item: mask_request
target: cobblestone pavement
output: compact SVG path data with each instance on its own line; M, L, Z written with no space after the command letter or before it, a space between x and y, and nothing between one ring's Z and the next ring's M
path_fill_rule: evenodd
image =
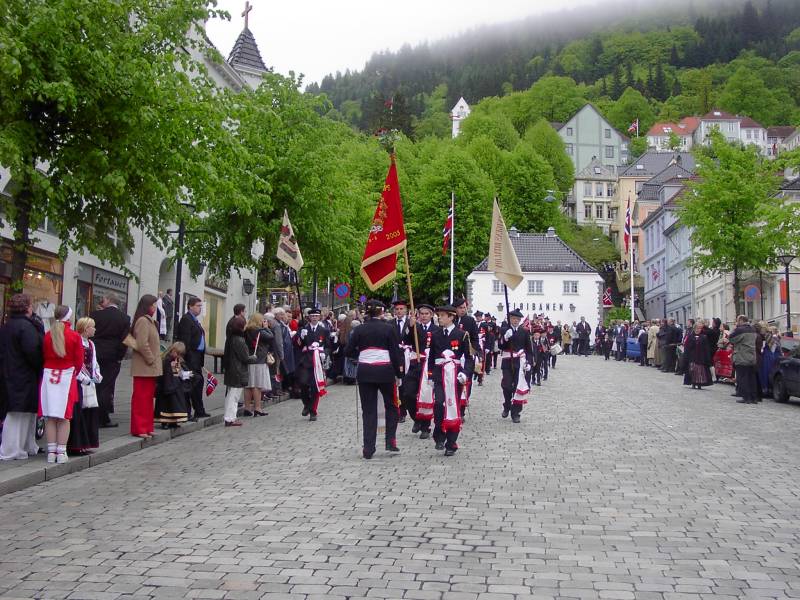
M399 434L400 456L378 452L372 461L361 460L356 436L354 387L333 386L315 424L301 418L298 400L273 406L268 417L249 421L242 429L215 427L2 498L0 514L0 597L5 598L308 598L408 598L424 600L512 600L532 597L665 599L800 596L798 494L800 405L769 402L753 406L733 403L727 384L698 392L680 386L680 378L629 364L562 356L548 383L536 389L519 426L500 418L498 373L476 392L457 456L448 458L411 434L408 422Z

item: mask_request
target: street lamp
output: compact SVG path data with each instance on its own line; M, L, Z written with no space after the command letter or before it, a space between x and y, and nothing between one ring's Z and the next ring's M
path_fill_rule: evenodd
M176 311L175 318L176 323L180 318L182 309L181 294L182 268L183 267L182 254L184 243L184 239L186 231L185 226L185 217L181 215L177 232L178 236L178 248L176 266L175 303L175 309ZM180 205L189 216L195 212L195 205L188 202L180 202ZM173 332L173 342L175 339L177 328L176 326Z
M498 313L502 313L504 310L504 304L501 302L499 302L497 306L497 309Z
M787 336L791 337L793 336L791 322L790 288L790 266L792 262L796 257L788 252L778 256L778 260L784 265L785 271L786 292L787 332Z

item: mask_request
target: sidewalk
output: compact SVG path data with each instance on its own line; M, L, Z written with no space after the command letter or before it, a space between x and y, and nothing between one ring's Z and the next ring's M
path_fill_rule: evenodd
M46 481L118 458L137 451L210 426L222 423L224 410L225 388L222 382L223 374L215 374L220 382L211 396L204 396L205 408L210 417L182 424L178 429L162 430L157 424L154 436L149 440L130 436L130 401L132 389L132 379L130 375L130 360L124 360L116 385L115 394L115 412L112 416L112 421L119 424L118 428L100 428L100 448L89 456L71 456L66 464L46 464L46 457L43 453L25 460L0 461L0 496ZM213 358L206 356L206 369L213 370ZM47 441L43 437L39 442L40 447L45 447Z

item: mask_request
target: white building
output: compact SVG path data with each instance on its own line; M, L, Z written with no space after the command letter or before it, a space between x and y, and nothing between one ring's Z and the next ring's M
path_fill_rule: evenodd
M693 145L693 139L694 133L699 125L700 119L693 117L687 117L676 123L660 122L653 125L647 133L647 137L648 147L659 152L679 151L686 152L690 151ZM671 134L676 135L680 141L680 146L674 149L670 148L670 138Z
M694 144L702 144L707 145L710 133L716 129L731 143L740 143L746 145L755 145L763 155L768 156L770 147L767 138L767 129L749 117L744 117L717 110L713 110L699 119L700 123L694 134Z
M520 233L513 227L508 232L525 278L515 290L508 290L510 308L517 308L527 315L545 314L552 322L573 323L583 316L594 329L602 317L601 303L603 286L603 280L598 272L557 236L554 229L550 228L546 234ZM487 270L488 257L467 278L468 301L477 309L503 315L507 310L502 282L496 279L494 273Z
M452 129L452 137L455 138L459 135L462 122L470 115L471 111L470 107L462 96L451 111Z
M63 260L58 254L60 241L53 227L46 221L31 235L37 240L29 252L23 279L23 291L33 297L35 304L65 304L73 307L76 317L84 316L94 310L104 293L115 292L121 301L121 308L132 314L141 295L176 288L175 257L151 243L141 230L134 230L135 247L125 256L125 268L135 276L130 278L120 269L111 266L92 254L69 251ZM198 297L204 300L203 318L209 347L223 347L225 325L235 304L244 303L252 313L256 304L257 271L253 270L232 271L227 273L210 273L206 268L200 273L193 273L185 266L182 271L180 300L176 300L176 309L182 314L189 298ZM247 84L258 84L256 73L260 68L262 73L266 71L252 35L246 27L234 46L229 62L208 60L194 49L186 48L196 59L204 62L210 76L219 87L240 90ZM0 295L6 299L10 289L12 228L5 221L0 229ZM14 183L8 170L0 166L0 194L13 198ZM5 319L3 302L0 311L0 322ZM262 248L254 248L254 253L260 256Z
M616 219L616 208L611 206L615 191L618 178L614 168L606 166L598 158L594 157L588 166L577 174L571 196L574 201L574 212L570 209L571 215L579 225L598 225L606 235L609 235L611 225Z

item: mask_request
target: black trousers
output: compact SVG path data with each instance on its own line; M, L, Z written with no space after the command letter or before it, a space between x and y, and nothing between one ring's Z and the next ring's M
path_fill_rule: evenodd
M100 360L98 357L98 365L103 378L101 383L96 384L96 391L98 403L99 415L99 420L100 424L106 424L110 422L110 414L114 414L114 404L115 384L119 374L121 366L121 362L116 360Z
M756 402L758 397L756 366L740 366L736 365L735 369L737 389L738 394L747 402Z
M445 443L445 448L454 450L457 449L457 440L460 432L453 431L445 432L441 429L445 413L445 392L442 383L442 372L441 368L437 368L434 372L434 425L433 438L436 443ZM456 383L456 393L458 399L461 393L461 384Z
M195 415L201 415L206 414L203 398L204 378L203 372L204 360L204 352L187 350L185 358L187 365L195 375L192 378L191 390L189 394L190 403Z
M516 364L512 364L512 360L505 360L502 365L502 373L501 386L504 400L503 405L504 410L508 410L512 416L519 416L523 408L523 404L515 404L512 402L513 396L517 386L519 368ZM530 386L531 374L527 373L524 377ZM515 359L513 362L518 363Z
M605 359L605 360L609 360L612 344L611 342L605 341L603 342L602 343L602 352Z
M647 344L641 344L640 342L639 346L640 350L640 365L644 366L648 366L647 351Z
M554 354L552 354L550 359L552 368L555 368L556 366L557 359L558 355Z
M368 452L374 452L376 448L376 443L378 419L378 391L381 394L385 408L386 418L386 426L385 439L387 443L394 443L396 439L396 432L398 420L398 410L393 403L394 383L372 383L358 382L362 412L363 432L363 448Z
M578 339L579 347L578 355L579 354L583 356L588 356L589 352L589 339L588 338L584 339Z
M676 363L677 359L676 352L676 344L669 344L664 347L664 353L662 356L662 371L667 372L674 373L676 369Z
M419 389L420 378L422 374L422 366L412 361L399 392L404 407L408 414L420 428L420 431L430 431L430 420L419 420L416 418L417 406L417 393Z

